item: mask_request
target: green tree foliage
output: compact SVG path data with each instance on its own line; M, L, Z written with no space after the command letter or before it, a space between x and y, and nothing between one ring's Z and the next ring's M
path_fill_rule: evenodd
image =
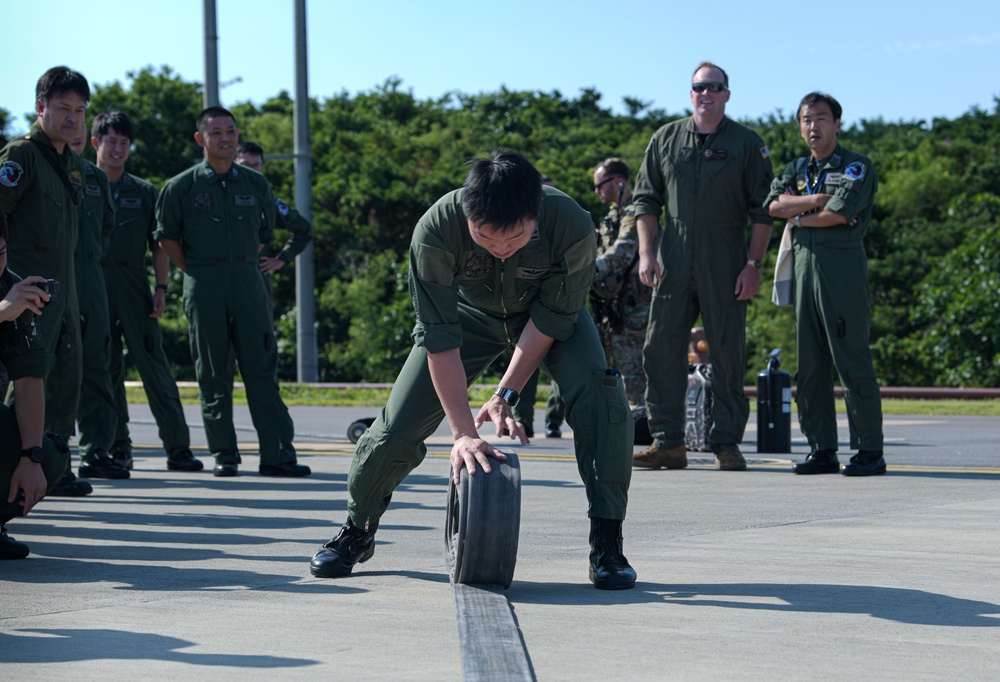
M347 92L311 102L313 193L320 371L323 381L391 381L409 350L412 318L405 278L408 245L413 226L434 200L462 184L468 160L502 146L523 153L598 220L606 210L592 191L592 168L610 154L624 158L636 172L652 132L676 117L637 98L626 98L624 115L611 112L594 89L582 89L575 98L552 92L508 90L471 94L453 92L439 98L419 100L392 77L374 89L351 96ZM906 122L866 121L843 129L842 144L872 157L881 185L867 242L873 307L873 349L881 381L891 385L998 386L997 209L1000 195L1000 101L992 113L975 109L956 119ZM138 174L163 180L201 158L192 138L194 119L201 107L201 85L183 81L167 67L130 72L127 82L96 86L92 110L120 107L135 119L139 133L130 168ZM232 107L243 138L261 142L269 159L264 170L278 197L294 201L292 97L284 91L262 105L247 103ZM748 382L764 366L769 350L782 347L785 368L795 373L795 336L791 310L770 304L770 275L782 226L777 222L766 262L764 287L748 309ZM745 123L759 132L768 144L776 170L806 152L793 116L780 111ZM287 267L275 277L282 378L294 378L294 273ZM190 374L181 354L187 342L179 308L172 304L166 330L181 376Z
M89 119L99 113L114 109L123 110L130 118L135 128L136 137L128 164L128 171L157 185L188 168L202 158L201 148L194 142L195 121L202 108L202 88L200 84L184 81L166 65L157 70L148 65L141 70L127 72L127 85L117 82L94 86L89 107ZM93 160L93 150L88 146L89 159Z

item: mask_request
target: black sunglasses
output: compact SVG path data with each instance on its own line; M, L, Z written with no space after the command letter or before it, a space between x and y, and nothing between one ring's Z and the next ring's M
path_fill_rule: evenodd
M703 93L707 88L710 92L717 93L728 89L725 84L721 82L700 82L698 83L693 83L690 89L699 94Z
M617 179L618 178L614 177L607 178L600 182L594 185L594 190L597 191L606 184L607 184Z

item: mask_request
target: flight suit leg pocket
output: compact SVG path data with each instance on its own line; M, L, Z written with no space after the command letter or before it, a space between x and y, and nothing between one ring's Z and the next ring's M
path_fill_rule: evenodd
M598 439L596 455L596 464L599 480L606 483L628 483L631 477L634 434L634 424L625 393L623 379L617 370L610 369L597 375L600 385L598 396Z

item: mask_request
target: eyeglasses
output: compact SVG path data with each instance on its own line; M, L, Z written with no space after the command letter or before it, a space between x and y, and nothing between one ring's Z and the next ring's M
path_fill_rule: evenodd
M599 191L601 187L617 179L617 178L613 176L608 178L607 178L600 182L594 185L594 191Z
M690 89L699 94L703 93L706 89L713 93L716 93L724 91L728 89L726 85L721 82L701 82L697 83L693 83Z

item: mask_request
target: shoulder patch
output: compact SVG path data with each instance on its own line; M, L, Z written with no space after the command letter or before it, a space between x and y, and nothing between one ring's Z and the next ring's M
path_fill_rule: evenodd
M760 154L763 159L768 159L769 157L769 151L767 146L764 146L759 149Z
M276 204L278 212L283 216L287 216L289 214L290 210L289 206L284 202L280 199L276 199Z
M860 180L864 177L866 169L863 163L859 162L853 162L847 166L844 171L844 178L854 181Z
M23 174L23 168L17 162L8 160L0 166L0 183L4 186L13 188L17 186Z

